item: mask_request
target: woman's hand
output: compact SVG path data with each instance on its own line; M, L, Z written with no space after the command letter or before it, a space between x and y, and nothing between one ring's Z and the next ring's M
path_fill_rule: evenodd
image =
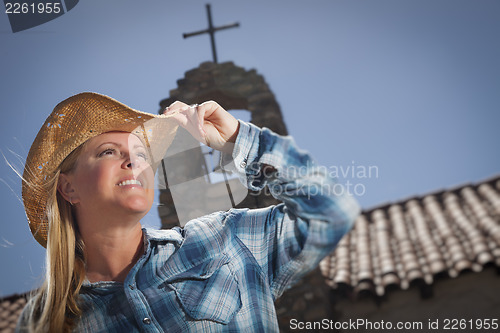
M172 115L179 125L188 130L193 137L202 143L210 147L230 154L237 136L239 128L239 123L236 118L226 111L220 105L213 101L208 101L196 106L190 106L180 101L176 101L164 110L164 114Z

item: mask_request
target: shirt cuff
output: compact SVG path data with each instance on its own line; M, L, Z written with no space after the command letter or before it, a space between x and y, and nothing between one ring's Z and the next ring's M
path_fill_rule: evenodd
M238 134L234 146L232 154L221 154L221 167L226 171L233 172L237 174L240 180L248 189L256 191L262 189L265 184L256 185L255 181L255 176L259 174L262 164L261 162L257 162L259 159L258 154L261 129L253 124L238 120L240 124Z

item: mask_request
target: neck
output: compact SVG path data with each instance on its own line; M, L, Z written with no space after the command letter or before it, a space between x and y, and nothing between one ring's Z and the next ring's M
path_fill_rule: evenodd
M87 277L90 282L105 281L113 281L124 282L127 275L143 253L143 237L141 225L138 221L132 224L122 223L119 227L104 223L93 223L87 224L83 223L79 223L81 236L85 245L86 269Z

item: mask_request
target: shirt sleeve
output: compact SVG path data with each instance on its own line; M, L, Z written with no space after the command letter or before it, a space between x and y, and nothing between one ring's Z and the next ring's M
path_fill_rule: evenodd
M299 149L291 137L278 135L266 128L261 129L254 125L240 121L240 126L232 156L234 163L233 167L246 187L253 191L268 191L277 199L284 203L261 209L248 210L240 219L233 223L237 236L250 250L268 277L274 299L281 295L284 290L317 266L321 260L333 250L343 235L350 230L360 210L356 200L352 196L347 194L343 187L332 178L327 168L317 165L307 152Z

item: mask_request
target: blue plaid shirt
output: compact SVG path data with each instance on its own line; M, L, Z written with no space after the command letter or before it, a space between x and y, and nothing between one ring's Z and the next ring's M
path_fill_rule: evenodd
M317 266L320 260L332 251L343 235L349 231L360 209L353 198L345 194L337 195L341 189L328 175L325 168L317 167L307 153L298 149L292 138L279 136L267 129L261 129L251 124L240 122L240 129L233 153L236 170L248 188L257 191L267 186L271 193L284 203L262 209L233 209L204 216L190 221L182 229L160 230L144 229L145 252L129 273L124 283L112 282L85 283L81 292L81 306L84 312L75 331L84 332L279 332L274 300L287 288ZM266 175L261 172L263 164L271 166L278 172Z

